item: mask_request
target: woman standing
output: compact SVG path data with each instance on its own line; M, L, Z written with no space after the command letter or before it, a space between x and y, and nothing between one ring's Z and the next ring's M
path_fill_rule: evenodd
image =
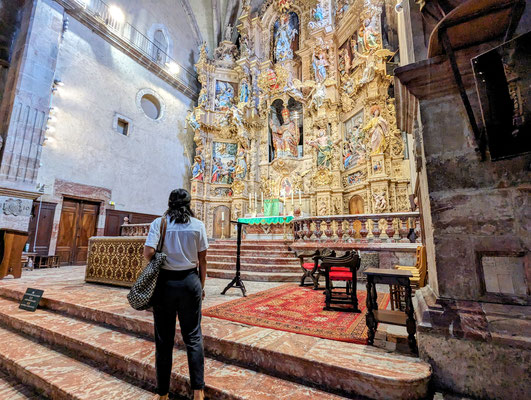
M205 295L204 288L206 273L206 257L208 242L204 224L193 216L190 206L191 196L185 189L176 189L171 192L168 203L168 209L164 216L153 221L145 244L144 255L148 262L153 257L159 240L161 220L167 217L167 227L162 249L166 257L165 264L161 268L153 300L156 352L157 394L153 400L167 400L169 391L176 322L178 316L182 337L186 346L191 386L194 392L194 400L204 400L204 359L203 340L201 330L201 302Z

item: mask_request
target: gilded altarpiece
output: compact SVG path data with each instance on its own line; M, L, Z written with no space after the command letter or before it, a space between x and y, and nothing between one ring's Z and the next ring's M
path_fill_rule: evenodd
M230 39L234 37L231 26L227 27L223 40L211 55L203 44L196 67L202 87L197 107L188 114L188 123L193 131L196 148L193 162L191 187L194 212L206 222L208 235L216 237L214 225L220 223L219 207L227 207L229 216L222 213L221 224L227 224L236 218L262 213L263 200L280 199L283 215L339 215L353 213L383 213L409 210L409 172L401 133L396 126L394 99L388 95L392 77L386 73L386 65L396 53L382 44L382 2L350 1L338 11L338 3L330 1L271 0L264 3L258 13L251 14L248 0L244 2L243 11L237 23L238 39L234 44Z

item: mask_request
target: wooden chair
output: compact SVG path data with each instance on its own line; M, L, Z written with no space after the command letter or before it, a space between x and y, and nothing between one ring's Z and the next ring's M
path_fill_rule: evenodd
M341 311L361 312L358 306L357 291L357 271L360 267L361 260L358 254L347 252L343 257L323 257L320 268L324 273L326 281L325 304L324 310L332 310L331 304L348 304L352 305L352 309L340 308ZM333 282L342 281L346 282L346 292L334 291Z
M303 274L301 277L301 281L300 286L308 286L305 283L306 278L310 278L312 281L311 286L313 283L313 289L316 290L319 288L319 279L321 275L321 272L319 268L319 263L322 258L326 256L335 256L335 252L327 249L317 250L313 252L309 253L301 253L297 254ZM310 257L314 262L306 262L304 261Z
M55 255L49 257L49 261L50 267L56 268L60 267L59 258L59 256Z
M395 269L409 271L414 275L410 279L411 285L414 294L414 289L423 287L426 285L427 271L426 250L425 246L418 246L416 250L416 262L414 266L405 266L395 265ZM396 309L403 310L405 306L405 295L403 286L394 285L390 285L389 289L390 293L390 301L392 310Z

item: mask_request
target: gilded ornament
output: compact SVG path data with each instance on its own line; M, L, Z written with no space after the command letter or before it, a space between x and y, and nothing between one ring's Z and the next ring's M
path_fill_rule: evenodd
M231 187L234 194L234 195L238 196L242 194L244 192L245 188L245 184L240 180L235 180L232 185Z

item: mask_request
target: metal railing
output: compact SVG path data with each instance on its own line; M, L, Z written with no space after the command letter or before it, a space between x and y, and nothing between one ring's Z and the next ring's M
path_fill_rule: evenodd
M125 16L120 10L109 5L101 0L72 0L83 8L85 12L89 14L103 23L114 33L145 56L175 77L185 82L196 82L196 73L191 71L176 61L168 55L167 50L158 45L129 23L125 21Z

